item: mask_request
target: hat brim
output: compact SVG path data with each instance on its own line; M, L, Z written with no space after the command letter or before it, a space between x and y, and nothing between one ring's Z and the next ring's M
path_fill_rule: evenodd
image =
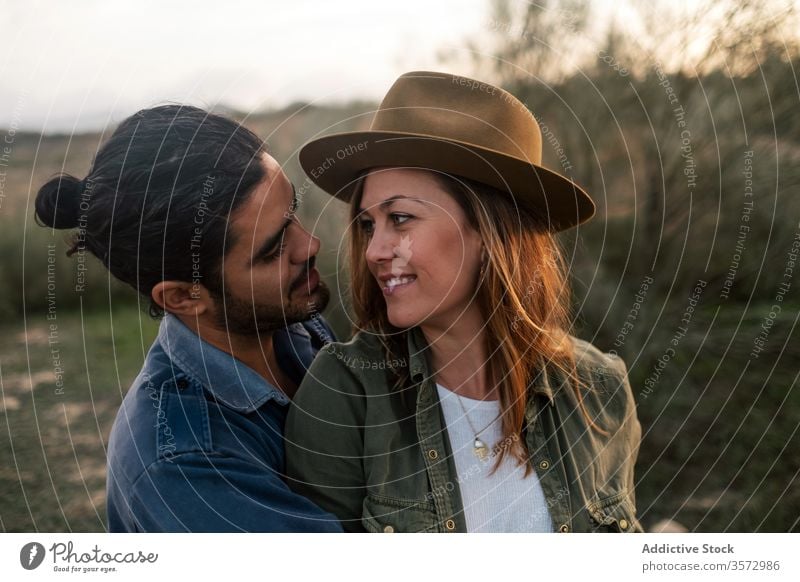
M521 210L532 212L546 221L549 229L555 231L564 230L588 221L595 213L595 204L585 191L572 181L548 169L509 155L470 144L429 136L396 132L362 131L335 134L318 138L306 144L299 153L299 160L302 168L313 182L329 194L349 203L353 194L358 176L366 169L382 166L422 168L460 176L484 183L511 194Z

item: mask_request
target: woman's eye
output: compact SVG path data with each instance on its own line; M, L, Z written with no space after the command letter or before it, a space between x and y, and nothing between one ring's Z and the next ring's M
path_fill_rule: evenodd
M410 215L398 213L393 213L389 215L389 217L395 227L403 224L413 217ZM369 235L373 234L374 228L373 220L363 219L358 221L359 227L362 232Z
M394 221L395 225L399 225L404 223L408 220L412 218L412 216L405 214L394 213L390 215L393 221Z

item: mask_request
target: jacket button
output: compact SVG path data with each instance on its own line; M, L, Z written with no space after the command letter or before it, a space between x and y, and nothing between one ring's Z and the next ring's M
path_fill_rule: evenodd
M539 467L541 470L545 470L549 469L550 465L550 462L546 459L545 459L541 461L540 460Z
M187 388L189 384L187 380L184 378L179 378L176 383L177 387L179 390L183 390Z
M619 525L621 529L626 530L629 526L629 524L627 520L623 518L619 520Z
M561 533L565 533L569 532L570 529L568 525L566 524L562 524L559 529L559 530Z
M454 521L455 520L449 519L445 522L445 528L451 531L456 529L456 525Z
M434 449L430 449L428 452L428 457L432 460L436 460L438 457L438 452Z
M389 525L387 525L383 528L383 532L386 533L394 533L395 530L394 530L393 526Z

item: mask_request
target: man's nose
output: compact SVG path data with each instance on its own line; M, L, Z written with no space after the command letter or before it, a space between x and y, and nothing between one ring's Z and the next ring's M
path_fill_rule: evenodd
M304 263L318 254L321 247L321 242L319 238L313 235L304 228L300 222L296 220L294 225L302 239L297 246L297 252L294 258L296 263Z

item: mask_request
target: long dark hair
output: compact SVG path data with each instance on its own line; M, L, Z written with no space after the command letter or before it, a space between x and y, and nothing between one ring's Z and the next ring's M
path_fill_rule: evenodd
M142 110L124 120L98 151L87 176L82 180L66 173L54 177L40 188L35 203L37 221L42 225L58 229L79 229L70 239L69 256L84 249L97 257L115 277L133 287L150 300L150 314L157 318L164 311L149 298L153 287L163 280L198 281L217 295L221 289L221 265L225 250L234 243L227 228L228 218L266 174L262 164L263 142L252 132L233 120L187 105L166 105Z

